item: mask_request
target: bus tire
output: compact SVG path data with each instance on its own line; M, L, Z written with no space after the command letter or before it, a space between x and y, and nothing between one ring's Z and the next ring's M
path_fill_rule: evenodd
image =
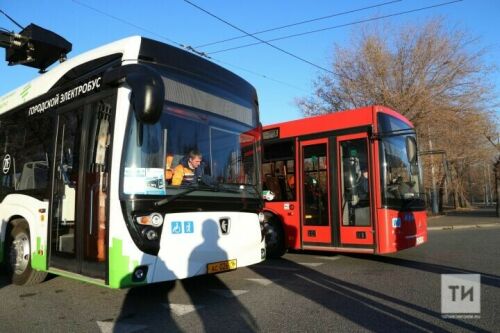
M32 285L40 283L44 281L48 273L34 270L31 265L31 253L30 234L28 224L24 219L18 219L13 221L13 227L9 236L6 249L7 269L12 283L16 285Z
M265 234L266 250L266 254L268 258L279 258L284 255L286 251L285 240L284 229L282 224L276 216L272 215L265 221Z

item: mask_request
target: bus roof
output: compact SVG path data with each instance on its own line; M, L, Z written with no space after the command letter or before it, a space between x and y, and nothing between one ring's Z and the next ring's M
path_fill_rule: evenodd
M36 98L48 92L54 84L66 74L70 70L80 65L95 59L115 54L122 54L122 59L130 60L134 62L137 60L141 44L141 36L133 36L122 39L91 50L69 59L53 68L29 82L9 92L0 98L0 114L8 111L18 106Z
M360 108L335 112L327 114L298 119L290 121L266 125L263 130L268 130L278 128L280 129L279 137L284 138L336 130L355 127L368 126L372 124L376 125L376 113L383 112L395 117L407 123L413 127L410 121L400 114L393 110L387 107L379 105L373 105Z

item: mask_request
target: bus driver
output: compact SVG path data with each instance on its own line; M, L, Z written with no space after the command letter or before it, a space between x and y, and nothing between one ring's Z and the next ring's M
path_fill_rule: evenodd
M172 185L176 186L183 185L189 185L195 183L198 179L202 177L203 173L203 167L200 167L202 160L202 154L197 150L191 150L188 155L181 159L180 164L175 167L172 179Z

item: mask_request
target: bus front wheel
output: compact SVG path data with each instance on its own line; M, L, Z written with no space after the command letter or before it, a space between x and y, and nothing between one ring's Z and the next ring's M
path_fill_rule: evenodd
M31 249L29 228L27 222L23 219L13 220L13 227L8 240L7 247L8 262L7 267L9 275L13 284L20 285L32 285L40 283L45 279L47 273L34 270L31 266Z
M266 214L265 229L265 235L266 249L267 257L272 258L279 258L283 256L286 251L284 230L282 224L276 216Z

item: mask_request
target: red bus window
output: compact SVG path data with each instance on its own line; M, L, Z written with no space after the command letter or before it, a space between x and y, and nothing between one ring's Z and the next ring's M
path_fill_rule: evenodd
M329 224L328 209L328 184L326 156L327 151L325 143L303 147L303 179L304 213L304 225L315 226L324 226Z
M293 141L282 141L278 142L265 144L264 149L264 161L262 168L264 177L263 182L263 190L270 190L274 195L274 199L271 201L296 201L295 176L294 143Z
M341 142L341 165L342 197L342 226L370 226L370 203L368 171L368 159L366 138Z

